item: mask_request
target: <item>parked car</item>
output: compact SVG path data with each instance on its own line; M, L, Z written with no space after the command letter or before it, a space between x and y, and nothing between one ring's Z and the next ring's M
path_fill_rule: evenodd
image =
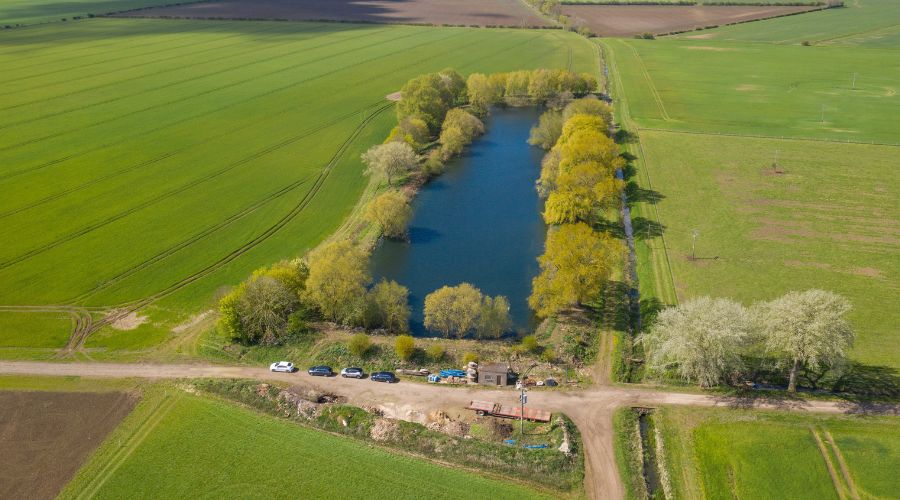
M334 374L330 366L319 365L321 366L314 366L308 369L308 374L312 376L322 376L329 377Z
M551 387L555 387L559 385L558 383L555 379L549 378L545 380L545 386Z
M353 378L362 379L365 375L363 369L356 367L349 367L342 369L340 373L341 377L346 378Z
M397 379L393 373L389 372L376 372L370 375L371 381L381 382L392 383L397 381Z
M295 369L294 365L290 362L284 361L279 361L270 365L270 370L273 372L281 372L292 373Z

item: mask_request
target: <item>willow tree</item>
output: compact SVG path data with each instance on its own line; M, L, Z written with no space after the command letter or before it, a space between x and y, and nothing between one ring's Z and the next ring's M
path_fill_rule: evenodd
M770 302L761 304L754 308L755 315L765 337L767 350L781 358L789 368L789 380L788 391L792 392L796 390L798 372L801 367L814 370L832 366L842 359L853 344L854 334L845 316L851 309L850 303L842 296L826 291L814 289L802 292L791 292Z
M371 280L368 269L368 261L366 252L346 240L325 245L309 255L309 275L306 282L306 298L315 305L326 319L337 322L348 322L352 321L359 305L366 292L366 286Z
M592 230L586 223L564 224L548 233L545 252L539 259L541 272L532 282L532 293L529 299L529 305L539 316L546 317L568 308L578 306L596 300L612 272L621 260L624 250L622 243L606 233L600 233Z
M366 206L365 219L376 224L380 227L385 237L396 239L405 239L407 232L407 227L412 216L412 209L406 196L398 191L387 191L374 199Z
M426 328L440 333L447 337L455 336L460 337L477 327L483 300L483 296L480 290L467 283L463 283L454 287L445 286L427 295L424 304L424 324Z

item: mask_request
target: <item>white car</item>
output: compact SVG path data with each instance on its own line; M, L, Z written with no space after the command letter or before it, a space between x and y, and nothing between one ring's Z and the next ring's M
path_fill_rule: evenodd
M295 367L291 362L283 361L278 362L270 364L270 370L273 372L281 372L292 373Z

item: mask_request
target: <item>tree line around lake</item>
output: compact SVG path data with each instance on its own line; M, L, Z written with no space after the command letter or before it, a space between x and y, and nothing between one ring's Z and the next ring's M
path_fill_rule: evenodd
M610 118L608 106L595 99L577 99L595 90L598 81L592 75L545 69L489 74L472 74L466 79L453 69L418 76L404 84L396 110L398 121L384 143L372 147L360 156L368 174L388 185L366 205L362 216L388 238L405 239L412 214L410 197L414 187L443 172L445 162L457 155L485 130L482 120L493 106L546 105L559 124L557 131L546 113L541 126L555 144L549 153L560 160L551 167L542 168L542 187L553 202L561 207L579 196L602 192L599 172L614 169L614 146L604 133ZM305 257L258 270L220 300L220 327L236 341L249 344L275 345L309 331L309 322L323 320L349 326L403 333L409 330L408 288L387 279L374 284L368 269L368 251L348 240L323 245ZM552 312L558 304L578 304L596 289L597 275L591 268L615 250L610 240L586 226L592 217L577 210L561 208L552 211L572 214L562 218L545 214L548 223L561 225L547 241L549 251L540 259L544 286L535 302L543 313ZM487 296L471 284L463 283L435 290L424 299L425 327L446 337L498 338L511 328L508 298ZM595 203L577 199L576 206L601 207L605 202ZM603 140L601 148L591 144L598 131Z

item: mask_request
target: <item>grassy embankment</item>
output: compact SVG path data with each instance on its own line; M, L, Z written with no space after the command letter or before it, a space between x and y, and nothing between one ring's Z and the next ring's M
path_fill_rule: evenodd
M217 291L244 278L257 267L303 253L334 232L353 209L367 185L358 154L385 137L395 118L384 98L412 76L453 66L463 73L571 66L576 72L596 69L595 48L575 35L566 32L302 23L227 22L96 19L75 23L49 25L4 33L5 48L0 51L0 62L10 69L1 78L6 96L0 159L5 166L0 174L7 195L0 203L1 237L9 243L0 252L0 305L67 304L103 309L155 300L139 313L147 319L134 330L105 329L93 334L86 344L91 357L128 357L176 337L170 329L213 303ZM21 319L13 328L0 331L0 345L19 345L21 337L40 333ZM27 357L50 357L63 342L57 343ZM24 357L11 351L4 348L3 357ZM28 63L19 64L27 51Z
M456 498L463 494L507 498L541 498L547 495L520 484L515 484L393 453L347 438L314 430L206 396L191 394L173 386L161 385L148 391L136 409L111 436L63 492L61 498L117 498L123 495L153 498L203 494L248 497L280 495L318 497L354 496L361 493L374 498Z
M729 296L747 303L775 297L789 290L819 287L846 295L855 306L850 318L858 336L852 359L870 365L897 367L900 357L895 326L900 320L896 284L898 276L898 213L894 197L900 186L900 176L892 165L898 150L900 100L896 95L900 52L890 45L900 13L885 1L867 0L844 8L655 40L607 40L600 42L611 59L612 82L621 125L633 135L628 149L637 157L634 191L642 300L646 305L669 304L697 295ZM689 260L693 229L698 229L697 260ZM800 40L811 40L811 46L798 45Z

